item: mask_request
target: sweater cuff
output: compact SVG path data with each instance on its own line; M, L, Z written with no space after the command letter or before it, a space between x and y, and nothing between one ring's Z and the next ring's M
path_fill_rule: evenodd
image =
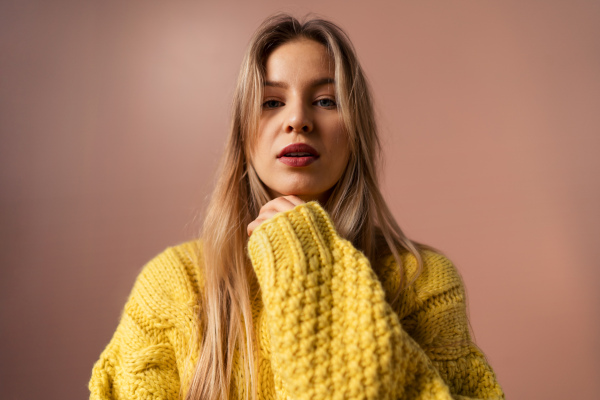
M308 265L312 264L310 260L318 261L322 265L328 265L332 264L331 244L338 237L329 216L319 204L315 201L298 205L293 209L278 214L258 227L251 235L248 244L249 255L261 286L265 283L269 286L273 285L277 271L268 271L274 274L267 274L268 266L294 266L290 272L292 277L298 275L304 276Z

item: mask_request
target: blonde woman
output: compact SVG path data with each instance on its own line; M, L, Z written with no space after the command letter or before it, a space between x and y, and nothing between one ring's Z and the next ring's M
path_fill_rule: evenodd
M241 68L233 105L232 125L218 181L204 221L202 239L170 248L146 265L134 287L116 332L94 368L90 385L91 399L448 399L498 399L505 398L485 357L471 341L465 309L464 289L457 271L445 257L408 239L399 228L379 191L377 176L379 145L369 89L351 43L341 29L327 20L312 19L302 23L287 14L265 20L252 39Z

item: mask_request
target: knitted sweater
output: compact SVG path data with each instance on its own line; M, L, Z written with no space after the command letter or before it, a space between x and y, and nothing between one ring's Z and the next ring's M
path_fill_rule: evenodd
M400 281L393 258L382 264L381 282L365 256L337 234L328 215L317 203L311 202L277 215L257 228L249 239L248 250L260 287L260 293L252 301L258 368L258 396L262 399L503 399L504 395L486 358L471 341L466 314L464 289L456 269L445 257L430 251L423 251L424 268L414 283L404 291L395 310L386 300L386 293L395 293ZM198 358L200 340L197 329L203 283L201 247L196 241L168 249L146 265L136 281L115 334L95 365L90 383L91 399L178 399L182 382L187 382ZM237 353L231 386L231 399L244 399L245 381ZM411 255L403 252L404 275L409 280L417 272L416 259Z

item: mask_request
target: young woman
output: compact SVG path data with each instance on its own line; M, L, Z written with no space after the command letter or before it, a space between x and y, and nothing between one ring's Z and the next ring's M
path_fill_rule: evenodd
M178 399L331 399L499 399L505 397L485 357L471 341L466 313L464 289L457 271L445 257L408 239L396 224L378 188L376 164L379 145L369 89L350 41L336 25L318 18L302 23L286 14L267 19L252 39L243 63L234 98L232 126L218 182L204 221L202 239L170 248L146 265L135 285L115 334L94 368L90 385L91 399Z

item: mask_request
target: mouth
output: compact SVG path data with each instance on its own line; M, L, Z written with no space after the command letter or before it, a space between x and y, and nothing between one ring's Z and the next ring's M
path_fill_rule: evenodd
M301 167L309 165L318 159L320 155L314 148L307 144L303 143L293 143L283 148L277 157L279 161L289 166L296 167Z

